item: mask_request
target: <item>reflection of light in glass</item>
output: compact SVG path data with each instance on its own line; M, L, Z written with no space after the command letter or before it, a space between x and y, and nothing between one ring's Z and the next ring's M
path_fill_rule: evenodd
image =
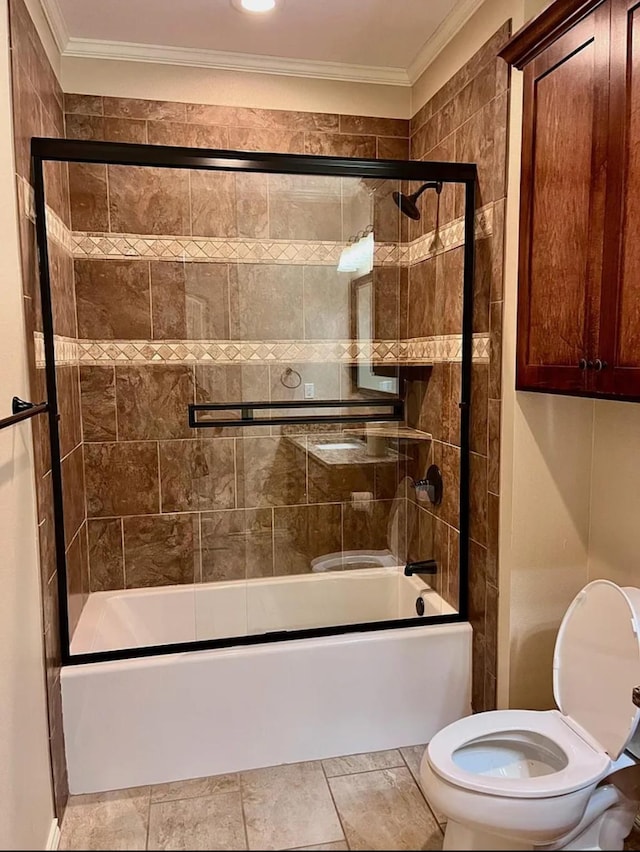
M364 236L349 244L342 250L338 266L338 271L355 273L360 276L365 274L371 271L373 267L374 245L374 237L372 232Z
M207 306L204 300L188 293L185 300L186 306L186 322L190 337L197 339L203 339L207 337L206 328L206 324Z

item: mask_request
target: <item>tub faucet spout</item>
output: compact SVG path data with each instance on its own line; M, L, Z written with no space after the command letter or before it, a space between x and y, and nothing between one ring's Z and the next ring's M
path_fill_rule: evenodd
M412 576L414 573L419 574L437 574L437 562L433 559L413 562L407 562L404 569L405 576Z

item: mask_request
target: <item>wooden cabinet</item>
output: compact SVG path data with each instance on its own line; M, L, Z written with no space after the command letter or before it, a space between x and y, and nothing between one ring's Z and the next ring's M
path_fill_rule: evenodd
M611 165L605 231L606 250L603 287L608 293L602 316L602 357L608 365L597 377L595 390L607 394L640 397L640 2L613 0L611 8L611 99L609 149L608 156Z
M524 69L524 87L518 306L517 383L518 389L640 399L640 0L608 0L601 2L559 0L517 34L501 54L506 60Z

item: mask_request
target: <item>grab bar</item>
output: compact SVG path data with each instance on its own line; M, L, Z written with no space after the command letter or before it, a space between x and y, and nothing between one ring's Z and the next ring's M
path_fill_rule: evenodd
M188 408L189 426L193 428L203 428L327 423L398 422L404 421L404 401L400 398L395 397L388 400L383 399L349 400L304 400L269 402L212 403L190 404ZM255 417L254 411L278 409L319 408L372 408L388 408L388 411L374 414L357 414L313 415L302 417L279 417L273 418ZM198 411L241 411L241 417L233 419L211 420L198 420L197 415Z
M13 397L12 402L12 415L6 418L0 419L0 430L31 418L37 415L48 411L48 403L45 402L37 404L25 401L17 397Z

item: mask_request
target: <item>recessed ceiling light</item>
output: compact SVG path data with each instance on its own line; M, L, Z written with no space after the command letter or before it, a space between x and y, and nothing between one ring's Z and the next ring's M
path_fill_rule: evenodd
M255 13L259 14L268 12L274 9L276 5L276 0L232 0L232 5L237 9L244 12Z

